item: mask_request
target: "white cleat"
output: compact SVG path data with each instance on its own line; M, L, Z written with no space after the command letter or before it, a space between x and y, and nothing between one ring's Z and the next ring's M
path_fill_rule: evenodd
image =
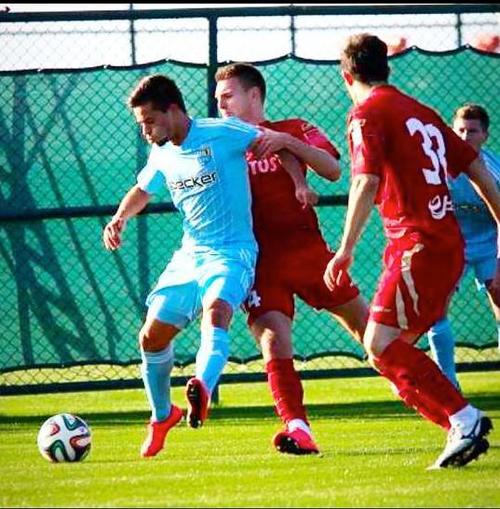
M489 444L485 437L493 427L490 418L478 411L477 419L470 430L464 430L459 426L454 426L449 431L445 448L434 464L427 468L433 470L450 467L462 467L476 459L488 450Z

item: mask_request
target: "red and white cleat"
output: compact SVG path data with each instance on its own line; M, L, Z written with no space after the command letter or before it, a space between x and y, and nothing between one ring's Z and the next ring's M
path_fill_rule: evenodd
M167 419L157 422L150 422L148 425L148 435L141 448L141 457L151 457L156 455L163 449L166 437L170 429L174 427L183 418L183 413L181 409L175 405L171 405L171 412Z

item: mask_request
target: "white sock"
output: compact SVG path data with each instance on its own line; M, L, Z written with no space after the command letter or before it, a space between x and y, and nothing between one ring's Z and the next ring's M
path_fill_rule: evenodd
M469 404L461 410L450 416L449 415L449 420L452 427L458 426L460 428L465 431L470 430L476 422L479 416L479 410Z
M312 432L309 426L301 419L292 419L292 420L288 422L287 426L288 430L292 432L293 431L297 429L300 429L307 433L310 436L312 436Z

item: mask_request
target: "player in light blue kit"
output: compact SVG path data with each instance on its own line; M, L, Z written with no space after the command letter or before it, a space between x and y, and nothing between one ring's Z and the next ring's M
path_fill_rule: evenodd
M186 388L188 403L187 421L193 427L200 425L206 416L210 396L227 361L229 350L228 330L234 310L242 304L253 281L257 247L252 229L251 198L245 151L272 137L272 131L264 132L235 118L225 119L197 119L188 117L182 95L173 80L161 75L143 78L131 94L128 102L146 140L153 145L146 165L137 178L137 182L123 198L115 215L104 229L103 240L107 250L119 249L127 220L141 211L154 193L167 186L175 205L183 216L183 236L181 248L176 251L147 299L148 313L139 335L142 360L142 375L152 414L147 437L141 449L142 457L154 456L163 448L167 432L182 419L182 410L170 402L170 374L174 360L172 339L202 311L201 341L196 361L196 377L190 380Z
M500 301L498 297L498 283L495 279L498 252L497 243L498 236L496 224L486 205L475 191L466 175L462 173L458 178L448 180L457 218L465 241L465 270L473 269L478 289L487 292L497 324L497 334L500 347ZM453 120L453 130L481 154L486 165L500 189L500 157L482 147L488 138L489 118L487 111L481 106L474 104L465 104L455 112ZM458 388L454 357L454 338L449 320L445 318L435 324L428 332L429 344L434 358L441 369Z

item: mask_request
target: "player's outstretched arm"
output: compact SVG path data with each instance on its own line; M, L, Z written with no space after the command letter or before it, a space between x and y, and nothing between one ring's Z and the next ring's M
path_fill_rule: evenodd
M116 213L111 220L105 227L103 233L103 241L106 249L111 250L118 249L121 245L123 232L129 218L134 216L140 212L147 204L151 196L136 185L129 190L120 203Z
M348 205L343 236L340 246L336 253L325 269L324 278L325 283L328 288L333 291L336 286L340 284L341 279L351 264L353 257L354 247L359 239L373 207L380 180L378 176L371 174L361 174L354 177L350 188Z

